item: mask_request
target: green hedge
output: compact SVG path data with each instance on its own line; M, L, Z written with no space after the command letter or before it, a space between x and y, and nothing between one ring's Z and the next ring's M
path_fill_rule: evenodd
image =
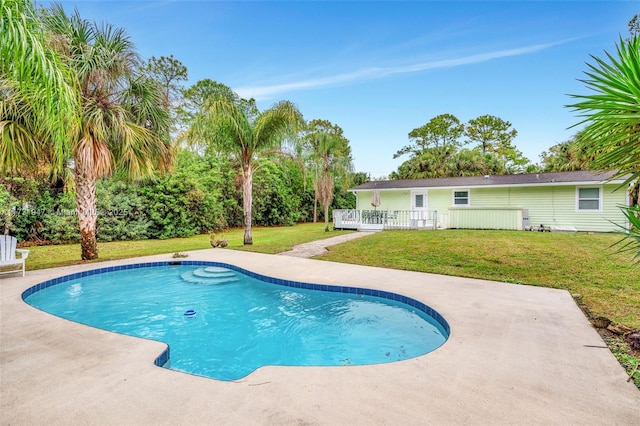
M136 182L129 182L117 175L97 182L96 195L98 212L97 223L97 237L99 241L158 239L185 237L208 232L217 232L228 227L240 227L244 225L241 187L237 171L228 158L212 155L203 156L184 150L177 154L173 172ZM73 191L64 191L60 181L53 185L43 180L31 179L5 178L0 187L0 205L4 222L19 240L46 243L79 242L79 234ZM254 175L253 200L253 223L259 226L290 225L313 220L313 185L293 160L263 161ZM355 204L353 194L345 193L338 182L333 208L352 208ZM318 220L323 220L320 207Z

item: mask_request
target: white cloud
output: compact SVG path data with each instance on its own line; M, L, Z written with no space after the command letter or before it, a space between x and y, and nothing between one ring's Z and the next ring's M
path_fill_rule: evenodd
M347 73L288 83L264 86L254 86L238 87L233 90L244 98L254 98L258 100L267 99L278 94L306 89L323 87L352 82L358 82L386 77L397 74L412 73L441 68L448 68L484 62L496 59L523 55L533 53L565 43L572 40L562 41L491 52L455 58L395 67L371 67Z

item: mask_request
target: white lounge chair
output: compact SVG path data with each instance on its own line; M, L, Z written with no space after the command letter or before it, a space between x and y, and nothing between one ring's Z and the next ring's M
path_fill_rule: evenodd
M16 265L22 265L22 276L25 277L25 261L29 255L29 250L20 249L16 249L17 241L16 237L5 235L0 235L0 268L4 268L5 266ZM0 271L0 273L12 273L19 272L20 269L19 269L5 271ZM15 257L18 252L21 257Z

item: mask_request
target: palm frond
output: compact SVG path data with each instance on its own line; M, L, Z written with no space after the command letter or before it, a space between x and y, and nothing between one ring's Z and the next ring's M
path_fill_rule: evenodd
M618 171L618 177L632 173L631 179L640 178L640 118L640 37L634 37L629 40L620 39L616 47L616 55L606 52L606 60L592 56L595 64L588 64L587 79L581 80L593 93L585 95L570 95L580 101L568 106L578 113L582 120L575 125L587 124L583 134L591 143L590 153L597 155L592 165L597 169Z
M122 133L123 138L118 151L119 169L127 173L127 175L133 178L137 178L151 175L158 170L166 170L171 163L171 154L170 147L161 141L152 131L134 123L127 122Z
M162 136L168 141L169 137L169 114L165 100L163 90L159 83L151 79L138 77L129 79L126 89L121 94L121 103L131 116L136 123Z
M16 121L4 120L0 120L0 156L3 160L3 166L0 170L4 172L14 172L25 166L34 166L37 162L37 158L39 153L37 141L33 137L33 133L23 124Z
M281 143L287 135L293 135L303 128L305 124L302 115L295 105L288 101L282 101L275 104L270 108L259 114L254 123L254 136L253 141L255 150L266 149L270 149Z
M622 210L628 222L628 227L626 226L618 225L623 238L614 244L613 247L618 246L616 253L635 253L634 257L636 264L640 264L640 250L637 249L640 247L640 206L623 208Z
M53 160L60 167L64 160L67 142L78 127L76 118L79 105L79 99L73 89L75 85L74 74L65 65L55 51L49 48L45 30L42 26L32 2L23 0L1 1L0 6L0 80L4 81L3 86L11 85L16 106L21 105L22 109L12 109L12 121L23 123L22 129L29 132L34 131L34 139L46 140L52 143ZM6 158L0 156L0 167L7 169ZM13 157L11 169L16 167L18 157ZM24 143L28 139L23 137L13 143ZM0 116L0 119L10 119L6 116ZM19 132L25 137L25 132Z
M248 157L252 158L254 153L252 141L254 134L251 124L241 108L234 102L226 98L219 97L208 102L205 110L196 115L189 131L189 139L193 144L212 145L222 151L233 153L239 157Z

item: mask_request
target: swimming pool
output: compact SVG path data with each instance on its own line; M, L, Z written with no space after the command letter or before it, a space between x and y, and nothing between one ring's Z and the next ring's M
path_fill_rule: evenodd
M137 264L97 269L54 279L27 289L22 297L28 304L55 315L84 324L111 331L164 342L170 347L156 361L157 365L185 372L223 380L237 380L264 365L303 365L326 366L376 364L412 358L433 351L445 342L449 334L449 325L439 314L421 302L394 293L353 287L320 285L284 280L260 275L229 264L195 261L178 261Z

